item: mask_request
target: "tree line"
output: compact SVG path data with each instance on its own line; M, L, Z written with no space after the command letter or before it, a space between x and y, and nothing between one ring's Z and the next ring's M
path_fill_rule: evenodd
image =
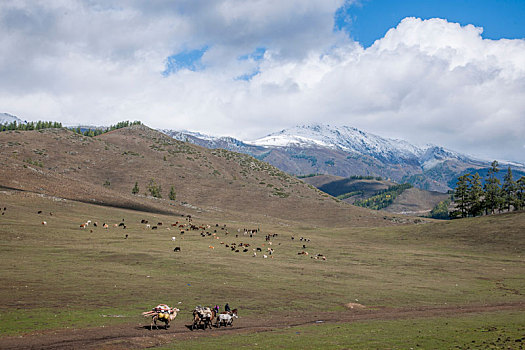
M472 217L491 214L507 211L519 210L525 207L525 175L514 182L512 170L509 166L503 180L503 185L495 175L500 171L498 161L493 161L485 179L484 186L478 173L472 174L468 173L459 177L453 195L455 208L450 213L450 218L467 217Z
M78 127L70 129L72 130L76 133L80 134L84 136L92 137L97 136L110 131L134 125L139 125L143 124L139 121L132 121L134 122L127 121L118 122L118 123L105 128L85 129Z
M410 184L406 183L392 186L384 190L379 191L373 196L369 198L361 200L358 200L353 203L354 205L364 207L375 210L379 210L387 207L392 204L397 196L401 194L405 190L414 187Z
M18 123L14 121L10 123L0 124L0 132L18 130L26 131L31 130L38 130L52 128L62 128L62 124L59 122L46 121L42 121L22 123Z

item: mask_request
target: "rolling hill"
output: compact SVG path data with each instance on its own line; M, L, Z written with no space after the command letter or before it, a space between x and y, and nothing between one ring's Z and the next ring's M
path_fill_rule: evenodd
M216 348L218 344L255 344L271 349L289 343L289 348L303 349L336 341L340 348L408 348L415 344L428 348L481 345L480 335L499 345L514 345L522 339L525 277L523 262L525 212L517 212L442 222L402 217L350 206L265 163L243 154L221 150L211 150L172 139L145 126L136 125L89 138L65 129L1 132L0 137L0 231L1 245L0 324L0 349L38 348L54 349L75 348ZM222 305L226 302L240 311L233 328L189 331L194 305ZM149 330L150 321L140 314L163 302L182 310L169 329ZM324 176L314 179L320 187L335 181L350 185L345 179ZM163 198L152 198L146 188L153 179ZM261 228L260 234L242 235L242 228ZM177 191L177 200L166 199L171 185ZM165 222L155 230L142 222L146 218L150 223ZM190 229L188 214L201 229ZM87 220L94 222L87 230L78 226ZM135 182L141 188L137 195L130 194ZM180 231L172 229L181 219L185 223ZM427 224L398 225L394 222ZM108 229L94 223L109 223ZM264 237L272 234L271 243ZM333 332L336 327L345 334Z
M0 157L0 186L93 203L141 210L176 214L190 211L194 213L205 212L219 217L229 211L239 216L256 217L259 221L275 218L316 223L325 222L366 226L390 224L381 214L350 206L339 201L266 163L247 155L223 150L212 150L176 140L140 124L130 127L116 130L94 137L86 137L65 129L50 129L35 131L9 131L0 134L0 145L4 151ZM160 186L162 198L152 198L146 188L151 184ZM170 201L167 197L172 185L176 193L176 201ZM136 182L140 190L136 196L130 192Z
M391 181L385 180L378 178L356 176L349 178L345 178L327 175L317 175L315 176L307 176L302 180L323 191L348 203L353 203L357 200L367 199L380 192L398 184ZM447 194L434 191L428 191L415 188L408 188L395 198L392 204L382 210L390 213L399 214L421 216L427 215L438 203L451 197Z

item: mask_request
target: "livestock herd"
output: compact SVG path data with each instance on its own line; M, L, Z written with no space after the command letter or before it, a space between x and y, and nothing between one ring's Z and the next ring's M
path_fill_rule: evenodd
M143 230L158 230L163 227L166 231L178 230L182 241L184 238L184 234L194 231L198 231L201 238L207 238L212 240L208 246L209 249L213 250L217 247L222 246L235 253L250 253L253 258L260 257L266 259L270 258L273 259L275 255L275 248L274 241L278 239L280 234L265 234L263 243L257 246L249 239L257 237L257 234L261 232L260 228L253 229L241 228L234 229L231 233L226 224L194 224L191 215L181 215L185 220L167 224L162 222L152 223L146 219L142 219L140 223ZM87 229L91 226L95 227L99 226L98 222L94 222L87 220L79 225L81 229ZM127 229L125 218L122 221L111 225L115 228ZM310 255L311 259L320 260L327 260L326 256L322 254ZM310 243L310 239L301 237L297 241L301 241L302 249L306 249L306 243ZM307 251L303 250L298 252L298 255L310 256ZM181 246L177 246L173 248L173 252L182 252ZM229 242L224 240L228 237L234 238L237 240ZM104 222L102 228L107 229L111 226ZM175 242L178 237L172 236L171 241ZM296 239L292 234L291 240L293 243ZM127 239L129 235L125 234L124 238ZM242 239L241 243L235 241ZM281 242L276 245L280 246ZM43 224L48 224L44 221Z

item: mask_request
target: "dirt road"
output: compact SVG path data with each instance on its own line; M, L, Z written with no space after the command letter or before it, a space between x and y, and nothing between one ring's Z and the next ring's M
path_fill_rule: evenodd
M125 349L142 349L157 346L178 340L196 339L202 337L247 333L256 333L319 322L330 323L348 323L367 320L387 320L434 317L473 313L478 313L511 310L525 310L525 303L515 303L513 304L425 307L394 309L387 308L361 309L351 309L345 312L325 312L282 314L267 318L253 318L239 317L232 328L224 328L208 330L196 330L192 331L183 323L190 321L181 317L167 330L162 329L150 331L147 320L141 323L130 323L117 326L37 332L21 336L0 338L0 349L104 349L110 350Z

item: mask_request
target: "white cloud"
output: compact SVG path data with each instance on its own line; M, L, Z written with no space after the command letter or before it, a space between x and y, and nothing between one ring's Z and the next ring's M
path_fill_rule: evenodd
M370 132L420 143L434 143L479 156L523 161L523 137L525 130L525 40L487 40L482 38L482 28L463 26L440 19L422 20L408 17L366 50L333 30L333 15L343 1L200 1L129 1L123 6L121 1L9 1L0 3L0 46L6 54L0 55L0 110L18 115L25 119L56 119L69 124L82 123L107 124L126 119L139 119L153 127L181 128L254 139L277 129L302 123L321 122L358 127ZM194 72L182 69L166 77L162 75L167 57L185 51L199 49L209 47L200 60L206 69ZM266 49L262 59L237 59L262 47ZM241 75L255 73L250 81L236 79Z

